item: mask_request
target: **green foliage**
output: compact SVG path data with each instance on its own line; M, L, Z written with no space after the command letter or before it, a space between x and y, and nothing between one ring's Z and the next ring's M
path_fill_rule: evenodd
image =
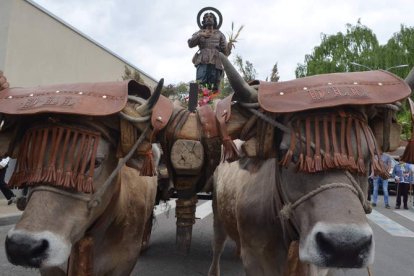
M278 70L278 63L276 62L273 67L271 72L270 79L271 82L278 82L280 78Z
M140 83L143 83L140 73L135 69L132 70L127 66L125 64L124 69L124 75L122 77L123 80L134 80Z
M360 71L361 68L353 66L351 62L362 64L370 68L376 68L380 65L381 48L375 35L372 30L361 24L359 20L356 25L347 24L345 34L339 32L334 35L321 34L321 44L313 49L312 54L306 55L304 64L299 64L295 71L296 77L301 77L325 73L343 72L352 71Z
M411 113L409 109L406 105L403 105L403 107L401 111L397 113L397 122L402 126L402 130L401 139L405 140L409 140L411 138L412 132L412 128Z
M394 66L405 64L409 65L404 68L395 69L391 69L393 73L394 73L402 78L405 78L414 64L414 28L401 25L400 31L395 33L392 37L383 48L382 59L382 64L377 68L383 68L385 69Z
M257 72L256 71L252 63L246 60L245 63L240 55L236 55L234 62L236 67L237 67L242 76L244 80L248 82L256 79Z

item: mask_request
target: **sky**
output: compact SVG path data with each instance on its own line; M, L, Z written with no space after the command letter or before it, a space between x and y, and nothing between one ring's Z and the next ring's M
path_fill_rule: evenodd
M197 48L188 48L187 40L198 30L197 21L197 14L203 7L214 7L222 13L223 21L220 29L228 38L233 22L235 30L244 25L235 48L229 58L233 60L237 54L252 63L257 72L257 79L264 80L270 75L273 66L277 61L280 81L294 80L297 65L304 62L305 55L311 54L313 49L321 43L321 34L331 35L341 32L345 32L347 23L355 25L359 20L376 34L380 44L385 44L400 28L401 24L414 28L414 17L412 11L412 0L254 0L239 0L235 1L217 0L80 0L32 0L73 27L156 79L165 78L165 84L176 84L180 82L189 82L195 79L195 68L191 61Z

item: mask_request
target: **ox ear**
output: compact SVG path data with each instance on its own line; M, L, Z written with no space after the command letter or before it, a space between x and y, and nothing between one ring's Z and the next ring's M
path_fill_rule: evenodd
M225 55L219 52L221 62L222 62L225 71L227 75L229 81L235 93L236 98L243 102L257 102L258 98L257 91L251 87L249 85L240 75Z
M14 152L11 152L13 148L11 144L15 135L17 134L16 122L16 118L14 117L7 116L7 117L3 114L0 113L0 157L12 156Z

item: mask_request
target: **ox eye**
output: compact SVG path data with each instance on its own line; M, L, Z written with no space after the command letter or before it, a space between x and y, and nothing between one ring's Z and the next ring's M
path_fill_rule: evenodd
M95 160L94 167L95 169L101 166L103 162L104 158L96 158Z

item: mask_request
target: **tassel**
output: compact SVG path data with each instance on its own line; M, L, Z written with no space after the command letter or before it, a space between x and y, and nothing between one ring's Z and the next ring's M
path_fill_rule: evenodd
M344 115L342 111L340 114L341 118L340 138L340 145L341 157L339 161L342 169L343 168L345 169L349 168L348 156L346 150L345 144L346 136L346 120L345 113Z
M288 150L283 159L281 160L279 164L284 167L287 168L292 160L293 152L296 146L296 133L295 133L293 128L291 126L290 133L290 145Z
M85 175L81 174L80 173L77 177L76 182L77 185L76 190L78 191L82 191L84 186L85 179Z
M63 168L58 168L56 172L56 185L61 186L63 186L64 178L63 172Z
M323 161L323 170L328 170L332 168L334 168L334 163L331 154L330 155L331 150L329 132L328 117L326 114L323 118L323 125L324 139L325 149Z
M63 187L68 188L68 189L73 187L72 172L68 171L64 173L62 184Z
M41 167L39 169L39 167L37 168L36 169L33 176L33 182L40 182L42 178L42 171L43 171Z
M140 175L143 176L154 176L156 175L156 171L154 163L152 148L145 153L145 156L143 164L140 171Z
M300 153L298 160L297 172L298 171L299 171L303 172L304 170L304 154L302 153Z
M285 154L283 158L279 163L279 165L280 165L286 168L288 167L291 161L293 154L292 150L290 149L289 149L286 154Z
M365 165L362 152L361 143L361 128L359 120L355 119L354 122L355 132L356 136L358 161L357 162L357 170L359 174L364 175L365 175L366 171Z
M82 191L84 191L86 193L93 193L94 191L93 182L93 178L90 176L88 176L86 180L86 182L85 180L83 184Z
M226 161L231 162L235 161L239 159L240 154L236 146L229 136L225 137L224 137L222 141L223 143L223 149L221 158L222 162Z
M54 165L49 167L48 167L45 172L43 176L42 180L47 183L54 183L56 180L56 169Z
M366 172L365 165L364 161L362 157L359 157L358 160L357 169L358 167L358 173L362 174L360 175L365 175Z
M311 173L315 172L313 158L309 156L306 156L304 164L304 171L308 173Z
M324 170L328 170L334 168L335 166L335 165L332 158L331 154L329 152L325 152L323 160L323 168Z
M354 172L358 171L358 168L356 164L354 154L354 150L352 144L352 128L353 118L351 117L349 117L347 122L346 137L346 142L348 154L347 159L348 157L348 166L349 170Z
M320 135L319 122L318 115L316 115L315 117L314 115L314 120L315 126L314 124L315 132L315 153L313 163L314 161L314 171L317 172L321 171L323 170L322 165L321 151L320 146L321 142L320 139Z
M317 172L321 171L323 170L322 159L320 155L315 155L314 158L314 171Z
M341 161L342 157L340 153L336 152L334 152L334 154L333 161L336 168L338 168L342 167L342 163Z

